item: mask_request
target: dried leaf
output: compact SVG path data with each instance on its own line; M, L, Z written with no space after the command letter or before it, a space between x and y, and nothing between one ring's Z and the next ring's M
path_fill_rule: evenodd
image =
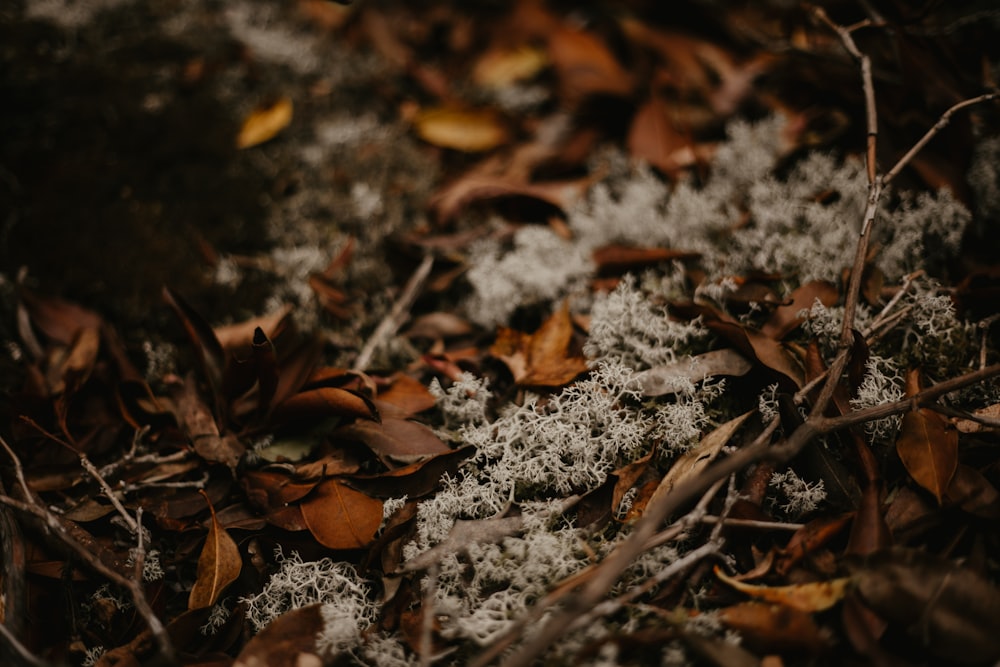
M790 294L790 303L780 306L774 310L768 320L760 329L763 334L779 341L805 321L801 311L810 309L817 300L825 306L833 306L839 298L839 293L835 285L826 281L815 280L801 285Z
M278 617L259 633L251 638L238 655L232 667L318 667L323 664L316 646L316 639L324 627L324 620L321 613L322 604L317 603L294 609Z
M896 443L896 450L905 468L913 480L922 487L932 493L940 504L958 466L958 433L943 416L927 408L907 412L903 417L901 428Z
M495 343L489 351L492 355L505 362L518 385L560 387L570 382L588 369L587 360L581 355L570 355L573 331L573 324L568 305L565 301L561 308L557 311L532 335L500 327Z
M803 612L811 612L822 611L830 608L843 598L848 585L851 581L850 576L827 581L774 587L747 584L725 574L716 565L714 571L718 578L735 589L757 599L784 605Z
M448 108L435 108L421 111L414 120L414 126L419 137L425 141L436 146L472 153L489 151L505 143L508 139L508 131L498 115L493 110L464 110Z
M567 180L557 180L529 183L520 177L502 174L480 174L470 173L459 178L444 187L432 197L428 206L434 211L439 222L448 222L465 208L474 203L516 197L523 197L536 200L567 212L583 195L593 180L589 177Z
M377 402L383 402L388 403L400 409L404 416L410 416L432 408L436 405L436 399L423 383L407 375L397 374L388 390L379 392Z
M810 614L785 605L754 602L747 602L720 609L717 612L719 620L726 626L737 631L748 644L760 650L771 652L785 650L820 653L827 647L828 641L825 635L817 625Z
M361 442L367 446L390 468L395 467L400 463L409 464L431 456L451 451L450 447L446 444L428 427L413 421L397 418L386 418L380 423L369 421L360 421L339 427L335 432L338 437Z
M614 244L600 247L593 252L593 259L599 275L611 275L618 274L673 260L693 259L699 257L700 253L664 248L635 247Z
M382 501L368 496L345 485L342 481L335 479L328 479L318 484L313 493L304 500L300 506L306 525L318 542L330 549L355 549L364 547L372 541L382 521Z
M196 453L206 461L222 463L234 470L246 449L233 434L222 435L211 411L198 395L193 377L190 373L183 383L173 389L173 410L177 421L191 441Z
M676 460L670 469L657 486L648 503L653 503L659 498L669 493L679 484L688 479L696 477L707 468L740 427L755 411L749 411L721 425L702 438L698 445L686 452Z
M455 473L463 462L475 453L475 447L465 447L437 455L406 466L375 475L356 475L341 478L344 483L369 496L388 499L405 495L411 499L423 497L440 487L442 475Z
M840 533L850 520L852 515L848 514L835 517L822 517L812 520L794 533L785 547L777 551L778 557L777 563L775 568L778 573L784 575L788 573L795 564Z
M798 361L784 345L761 332L737 323L718 320L704 322L705 327L728 340L741 352L757 359L760 363L788 379L799 389L803 386L803 371Z
M291 421L318 420L334 417L340 417L379 420L379 415L377 409L370 399L358 393L336 387L321 387L300 392L282 403L275 408L272 417L275 422L282 423Z
M945 494L945 499L949 505L958 505L962 510L979 517L994 520L1000 519L1000 493L987 479L982 473L970 466L963 464L959 464Z
M692 382L701 382L710 377L723 376L743 376L754 367L741 354L730 348L723 348L683 359L670 364L654 367L635 374L633 380L640 388L641 393L648 397L660 396L675 393L677 388L674 379L686 379Z
M512 48L492 48L483 53L477 62L473 70L472 79L477 85L497 89L506 87L518 82L529 80L536 76L547 64L547 58L544 51L525 45Z
M287 97L282 97L270 105L256 109L244 120L236 141L237 148L244 149L263 143L273 138L291 123L293 115L293 105L291 99Z
M164 287L162 293L165 300L179 318L196 352L205 377L216 394L221 390L225 360L225 353L214 332L202 316L179 295L168 287Z
M19 295L26 309L31 321L50 341L69 346L82 329L87 328L99 330L103 327L103 319L95 312L68 301L55 297L41 297L23 289ZM22 332L22 338L26 334L34 338L33 334L29 332Z
M852 578L854 587L867 605L891 623L900 625L932 655L949 660L959 657L964 664L991 664L1000 659L1000 635L997 631L997 620L1000 616L1000 591L981 575L937 556L913 549L896 548L878 552L867 558Z
M654 95L651 99L641 105L632 120L627 139L628 152L634 157L650 164L669 176L675 176L683 169L696 164L699 158L697 147L686 132L679 131L669 116L669 109L660 95Z
M630 95L634 86L633 77L617 60L606 45L594 35L559 22L553 25L548 33L548 50L549 56L559 78L561 95L571 104L596 94L625 97Z
M206 541L198 561L196 581L192 586L189 597L188 609L209 607L215 604L223 590L239 577L242 567L242 560L237 546L226 530L220 526L213 506L209 503L211 521Z

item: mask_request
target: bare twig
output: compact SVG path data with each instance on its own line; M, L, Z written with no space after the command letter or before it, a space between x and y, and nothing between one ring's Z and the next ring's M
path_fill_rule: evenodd
M0 436L0 444L7 453L15 468L15 473L26 500L19 500L6 495L0 495L0 503L31 517L39 522L38 528L57 542L65 551L74 556L90 571L107 579L112 583L128 591L137 611L146 623L150 632L155 639L161 659L170 665L179 664L175 650L163 624L153 611L145 595L141 581L136 581L125 576L108 566L70 534L69 530L58 517L37 500L25 481L22 464L16 453L4 439Z
M390 312L380 323L360 352L351 370L358 371L363 371L367 369L372 357L379 346L399 329L408 317L408 313L429 275L433 265L433 256L427 254L411 276L400 296L394 304Z

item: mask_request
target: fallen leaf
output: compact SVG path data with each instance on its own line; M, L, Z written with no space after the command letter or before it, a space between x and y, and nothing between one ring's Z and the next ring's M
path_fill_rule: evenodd
M244 121L236 140L237 149L245 149L266 142L273 138L291 123L293 115L293 105L291 99L287 97L281 97L272 104L255 109Z
M738 323L718 320L705 320L704 327L730 341L740 352L757 359L760 363L788 379L798 388L803 387L803 371L797 359L784 345L761 332Z
M703 437L699 444L686 452L677 459L660 482L648 502L653 504L659 498L668 494L679 484L688 479L696 477L707 468L740 427L755 411L749 411L721 425Z
M896 450L904 466L912 479L923 488L932 493L940 505L958 466L958 433L943 416L927 408L921 408L904 414L899 434L896 443Z
M802 311L808 311L817 300L825 306L829 307L835 305L839 297L839 292L835 285L826 281L814 280L801 285L789 295L790 303L777 307L761 328L763 334L776 340L782 339L801 324L805 318L801 315Z
M103 320L97 313L71 302L55 297L42 297L23 289L19 295L31 321L50 341L69 346L82 329L87 328L99 330L103 327ZM34 338L30 332L22 332L22 337L27 334ZM19 322L19 328L25 323Z
M677 379L699 382L712 377L721 376L743 376L754 367L741 354L731 348L724 348L679 360L670 364L654 367L633 375L633 382L637 385L644 396L653 397L676 393L678 386Z
M827 581L772 587L747 584L725 574L719 567L715 565L714 572L719 579L737 590L757 599L780 604L804 612L814 612L829 609L843 598L848 585L853 580L848 576Z
M968 419L956 419L955 424L956 428L962 433L977 433L997 429L997 425L989 426L979 422ZM996 403L972 412L973 416L994 420L994 424L1000 420L1000 403Z
M319 543L331 549L355 549L364 547L372 541L381 523L383 502L352 489L338 479L327 479L318 484L313 492L300 505L302 515L309 530Z
M517 197L523 197L543 202L563 211L568 211L576 201L580 200L592 182L590 177L565 180L555 180L536 182L527 182L521 177L502 174L480 174L470 173L459 178L445 186L432 196L428 206L434 212L438 222L446 222L452 219L462 210L474 203Z
M235 469L246 448L232 433L222 434L211 411L198 395L193 375L189 374L184 381L173 389L173 409L176 420L189 438L196 453L205 461L221 463Z
M850 514L833 517L822 517L812 520L794 533L785 547L777 550L776 572L785 576L795 564L840 533L847 525L851 518Z
M214 605L225 588L239 577L242 567L242 560L237 546L226 530L219 525L214 508L210 502L211 521L207 537L198 561L196 580L192 586L189 596L188 609L204 608Z
M633 77L618 61L604 42L592 34L560 22L552 25L548 33L548 54L559 79L560 94L568 104L572 105L587 97L599 94L613 96L626 97L630 95L634 86Z
M493 110L467 110L448 108L432 108L420 112L413 121L418 137L435 146L471 153L484 152L495 148L507 142L509 135L505 125Z
M163 298L179 318L190 341L195 350L204 375L216 396L221 390L226 360L225 353L214 332L205 319L177 293L165 286L162 291Z
M349 486L369 496L388 499L405 495L411 499L423 497L440 487L442 476L447 473L453 475L462 463L476 452L475 448L468 446L433 456L406 466L375 475L356 475L341 477L342 481Z
M682 170L697 163L699 156L695 145L688 133L679 131L670 117L667 105L660 95L653 95L651 99L641 105L633 118L630 126L626 143L629 153L634 157L644 161L669 176L674 177Z
M335 432L337 437L360 442L368 447L390 468L398 467L399 463L409 464L431 456L451 451L450 447L446 444L427 426L413 421L397 418L385 418L379 423L368 421L359 421L339 427Z
M593 260L599 274L604 276L624 273L625 271L636 270L664 262L675 260L693 259L699 257L700 253L664 248L636 247L613 244L598 248L593 253Z
M827 637L814 621L811 614L782 604L766 604L758 602L746 602L717 610L717 617L727 627L737 631L746 642L759 650L769 652L788 650L821 653L829 644Z
M388 403L398 408L408 417L432 408L436 405L436 399L423 383L407 375L397 374L394 378L392 383L387 390L378 393L377 401Z
M514 330L501 327L496 340L490 350L490 354L500 359L508 366L517 384L524 386L537 386L560 387L570 382L588 369L587 360L581 355L572 354L570 350L573 332L573 323L569 311L568 303L564 302L561 308L548 318L534 334L528 335Z
M518 82L532 79L547 65L548 60L544 51L527 45L521 45L513 48L492 48L483 53L478 60L473 70L472 79L477 85L497 89L507 87Z
M336 387L320 387L320 388L303 391L286 400L275 408L271 418L278 423L308 420L318 420L334 417L359 418L378 421L379 417L377 409L370 399L358 393Z
M993 520L1000 519L1000 493L992 483L980 472L971 466L960 463L947 488L944 498L947 504L959 506L963 511L983 518Z
M223 350L244 352L252 346L258 328L262 330L269 339L274 339L290 326L291 321L292 305L285 304L269 315L262 316L236 323L213 328L214 335Z

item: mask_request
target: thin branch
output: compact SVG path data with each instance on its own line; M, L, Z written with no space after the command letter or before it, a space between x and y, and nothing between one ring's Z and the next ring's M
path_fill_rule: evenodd
M1000 98L1000 93L987 93L957 103L944 112L939 119L899 160L882 178L883 185L892 181L907 164L941 131L950 123L952 117L956 112L971 106Z
M393 306L390 312L380 323L360 352L351 370L362 372L366 370L376 350L381 345L399 329L408 317L408 313L429 275L434 261L433 256L427 254L411 276L402 293Z

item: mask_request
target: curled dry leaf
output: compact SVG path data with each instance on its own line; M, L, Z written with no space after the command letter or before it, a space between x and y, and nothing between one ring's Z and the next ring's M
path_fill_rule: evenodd
M629 270L636 270L649 266L673 260L680 260L691 259L699 257L700 253L666 248L644 247L636 247L613 244L598 248L593 253L593 260L600 275L620 274Z
M630 96L634 86L634 80L630 73L621 65L604 42L591 33L569 26L561 21L552 25L548 35L548 53L559 79L561 96L571 104L593 95Z
M293 105L291 99L287 97L282 97L270 105L255 109L244 121L236 140L236 148L245 149L263 143L273 138L291 123L293 115Z
M660 95L654 95L651 99L642 105L636 113L630 126L627 141L628 150L632 156L648 163L668 176L676 176L680 171L697 163L700 157L698 148L687 133L679 130L670 117L668 106Z
M716 320L704 322L704 326L713 332L728 340L741 352L756 359L765 366L791 381L797 389L802 387L804 374L798 359L781 343L758 331L734 322Z
M943 416L927 408L922 408L904 414L899 435L896 442L896 450L905 468L915 482L934 495L940 505L958 466L958 433Z
M719 579L737 590L757 599L784 605L803 612L814 612L829 609L844 597L848 585L851 581L850 576L827 581L774 587L747 584L727 575L716 565L714 572Z
M509 135L506 127L498 115L491 110L466 110L446 108L432 108L420 112L414 120L414 127L419 137L432 145L472 153L489 151L505 143Z
M383 502L346 486L342 481L335 479L328 479L318 484L313 493L304 500L300 506L306 525L318 542L330 549L355 549L364 547L372 541L381 523Z
M402 411L407 417L432 408L436 405L436 400L424 384L407 375L397 374L394 379L389 389L378 393L378 402L388 403Z
M674 379L686 379L692 382L700 382L712 377L721 376L743 376L753 368L751 363L737 351L730 348L724 348L689 357L666 365L654 367L638 373L632 379L640 388L641 393L648 397L660 396L675 393L677 388Z
M211 521L206 541L198 561L196 580L191 589L188 604L188 609L204 608L214 605L225 588L239 577L242 566L242 560L237 546L226 530L220 526L213 506L209 503Z

